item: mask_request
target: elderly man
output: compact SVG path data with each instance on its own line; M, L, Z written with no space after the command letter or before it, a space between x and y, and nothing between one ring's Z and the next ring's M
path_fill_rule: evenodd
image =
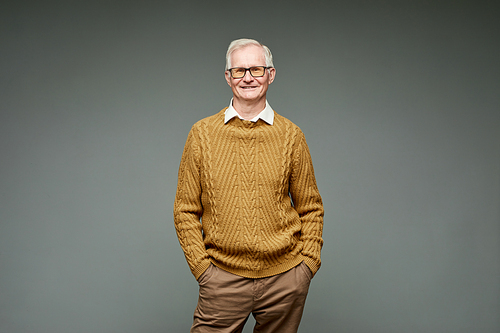
M322 245L323 205L316 183L310 154L304 135L295 124L273 111L266 99L266 93L276 74L270 50L255 40L240 39L232 42L227 50L225 78L233 93L230 105L214 115L198 121L189 133L180 164L177 191L174 206L174 220L179 241L189 266L199 285L199 297L191 332L241 332L251 312L256 321L255 332L297 332L311 279L320 267L320 253Z

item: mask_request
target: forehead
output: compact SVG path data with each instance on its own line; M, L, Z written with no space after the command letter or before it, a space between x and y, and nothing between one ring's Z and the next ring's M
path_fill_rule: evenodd
M262 47L255 45L248 45L233 52L231 56L231 67L242 67L261 66L265 66L265 60L264 51Z

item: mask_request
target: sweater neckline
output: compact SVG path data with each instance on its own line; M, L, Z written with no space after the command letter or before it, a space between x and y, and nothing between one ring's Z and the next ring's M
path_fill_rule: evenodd
M248 120L241 119L237 117L234 117L225 124L224 123L225 126L230 125L239 127L244 128L253 128L260 127L266 125L271 126L261 119L259 119L255 122Z

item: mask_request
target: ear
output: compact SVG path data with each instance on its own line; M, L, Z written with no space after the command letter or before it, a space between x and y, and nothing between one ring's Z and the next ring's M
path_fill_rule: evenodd
M231 78L230 73L229 71L225 71L225 78L228 85L231 86Z
M274 68L269 68L268 71L269 71L268 84L270 84L274 81L276 73L276 69L273 67Z

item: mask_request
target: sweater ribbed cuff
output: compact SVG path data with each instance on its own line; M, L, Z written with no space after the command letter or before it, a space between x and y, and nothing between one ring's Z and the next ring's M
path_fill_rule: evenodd
M303 256L304 261L305 263L310 269L313 274L313 277L319 269L320 268L320 264L319 264L313 259L309 257L305 256Z
M210 265L210 260L206 259L207 260L202 261L199 265L193 268L192 272L196 280L207 270Z

